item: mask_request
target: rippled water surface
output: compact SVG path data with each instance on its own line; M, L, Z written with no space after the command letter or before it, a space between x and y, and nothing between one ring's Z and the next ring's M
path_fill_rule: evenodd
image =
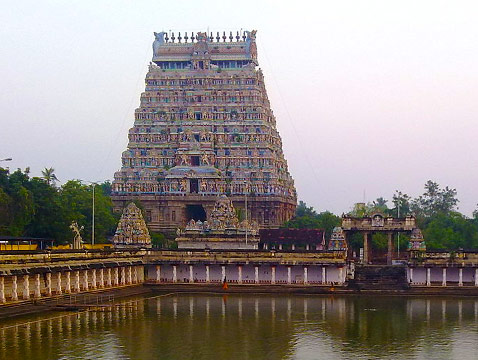
M478 299L379 297L352 297L217 295L166 295L125 300L112 310L75 313L52 313L1 322L0 359L260 359L478 359Z

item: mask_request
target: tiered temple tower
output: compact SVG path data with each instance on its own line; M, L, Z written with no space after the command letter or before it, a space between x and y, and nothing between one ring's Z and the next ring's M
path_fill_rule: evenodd
M130 129L128 149L122 154L122 169L114 174L113 199L116 211L120 211L132 200L139 200L144 208L146 221L151 230L172 230L186 225L190 219L206 221L219 196L225 194L233 201L234 207L240 211L240 219L245 217L244 209L247 195L247 219L256 221L261 228L276 228L292 217L296 206L296 192L282 150L282 144L266 92L262 71L257 66L256 31L216 35L200 32L195 35L156 33L153 45L153 61L146 76L146 90L142 93L140 107L136 109L134 126Z

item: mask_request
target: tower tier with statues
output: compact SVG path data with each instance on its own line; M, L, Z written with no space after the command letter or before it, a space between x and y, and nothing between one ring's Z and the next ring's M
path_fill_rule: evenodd
M153 58L146 76L146 87L141 96L140 107L136 109L134 126L130 129L128 148L122 155L122 169L115 173L112 196L116 211L120 211L130 201L139 200L144 208L146 221L151 230L174 230L185 225L191 220L205 222L212 213L217 197L223 194L229 197L238 211L245 217L245 196L248 204L247 218L257 222L261 228L276 228L292 217L296 206L296 192L282 150L282 143L266 92L262 71L258 67L255 30L241 33L219 34L156 33L153 45Z

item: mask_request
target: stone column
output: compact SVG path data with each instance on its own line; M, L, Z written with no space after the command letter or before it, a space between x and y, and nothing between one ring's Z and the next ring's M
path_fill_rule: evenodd
M442 286L445 287L446 287L447 279L447 270L448 269L444 268L442 270Z
M35 278L34 297L36 298L40 298L41 296L41 289L40 274L35 274Z
M138 283L138 270L137 268L139 267L135 266L133 268L133 282L134 284Z
M291 246L291 250L294 251L295 251L295 244L292 244Z
M30 298L30 294L29 279L29 275L24 275L23 278L23 290L22 299L27 300L31 299Z
M222 272L222 280L224 283L224 281L226 277L226 268L223 264L223 266L221 266Z
M155 267L156 271L156 282L161 282L161 267L160 265L156 265Z
M6 302L5 291L4 281L4 277L2 275L0 278L0 303L2 303L2 304Z
M326 267L324 266L322 266L322 284L326 284L327 283L326 274Z
M304 273L304 279L303 283L306 284L308 284L308 267L306 266L305 265L303 269Z
M194 283L194 272L193 265L189 265L189 281L190 283Z
M277 267L273 266L271 268L271 284L275 284L276 282L276 268Z
M253 267L255 268L255 283L258 284L259 282L259 267L257 266Z
M241 284L242 284L242 265L238 265L238 283Z
M71 291L71 273L72 272L68 271L66 273L65 287L65 291L66 293L70 293Z
M61 271L58 271L56 274L56 281L57 285L56 290L56 294L58 295L62 294L62 275Z
M18 300L17 285L17 276L12 276L12 293L11 295L12 301L16 301Z
M84 278L83 287L85 291L88 291L89 289L88 274L88 270L86 270L88 269L84 270Z
M79 270L75 272L75 290L76 292L80 292L80 272Z
M124 266L122 267L121 268L121 285L125 285L126 283L126 270Z
M97 287L97 282L96 269L93 269L92 272L92 289L96 289Z
M413 268L409 268L410 279L410 283L413 284Z
M172 267L173 276L172 274L173 278L172 280L174 284L175 283L177 282L177 267L178 266L174 265Z
M47 296L51 296L52 294L52 288L51 273L46 273L46 286Z
M287 283L290 284L291 284L291 266L287 266Z
M127 279L127 284L130 285L132 284L132 266L128 266Z
M340 267L339 270L339 284L343 284L344 283L343 272L343 267Z
M281 244L279 244L279 249L278 247L279 250L283 250L283 245Z
M431 268L426 268L426 286L431 286Z
M119 268L117 267L115 268L114 269L114 276L113 278L114 286L118 286L120 284L119 273Z
M210 281L210 269L209 265L206 265L206 283L209 283Z
M104 279L104 270L102 267L99 271L99 286L100 288L104 288L105 284Z
M390 232L386 235L388 235L388 243L387 260L387 264L390 265L392 264L393 246L393 234L394 233Z
M459 268L459 281L458 286L463 286L463 268Z
M478 286L478 268L475 268L475 277L474 282L475 286Z
M113 282L112 275L112 270L113 269L109 268L107 270L107 277L106 286L111 287Z
M364 243L363 247L364 259L364 263L367 264L369 263L369 248L368 237L369 237L367 232L366 231L363 235L363 243Z
M306 244L306 250L310 250L310 245L308 244Z

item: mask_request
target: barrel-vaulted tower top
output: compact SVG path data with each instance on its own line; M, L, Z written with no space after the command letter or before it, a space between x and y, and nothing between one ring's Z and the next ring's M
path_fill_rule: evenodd
M169 34L165 32L154 33L155 37L153 44L153 62L160 66L164 62L191 62L194 69L205 68L218 68L217 61L229 61L234 60L257 65L256 29L252 31L244 31L241 35L238 30L234 36L232 30L227 37L224 31L222 37L218 31L215 37L211 31L210 36L205 32L191 33L190 37L186 32L182 37L180 32L176 37L173 33Z

